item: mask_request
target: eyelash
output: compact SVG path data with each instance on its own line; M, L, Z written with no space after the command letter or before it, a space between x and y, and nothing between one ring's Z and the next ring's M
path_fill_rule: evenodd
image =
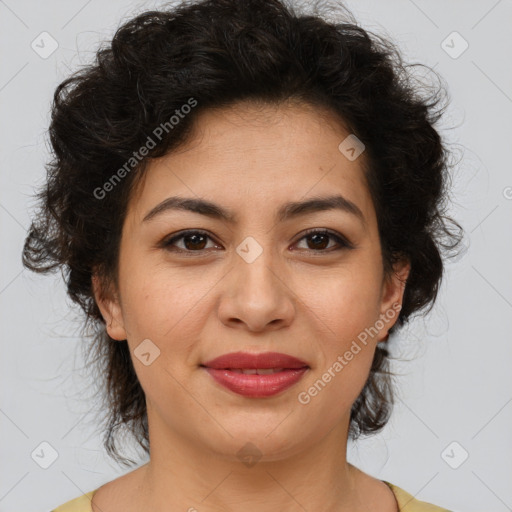
M324 229L311 229L306 231L298 241L297 243L310 236L317 234L328 236L334 239L339 246L338 248L334 248L316 250L312 249L304 249L315 253L328 253L344 249L352 249L355 247L348 240L339 234L330 230ZM211 236L207 232L200 230L187 230L166 239L161 243L161 247L171 252L184 253L188 253L187 256L192 256L192 253L202 253L208 249L190 250L173 247L172 244L181 239L193 234L201 235L213 240ZM298 251L303 251L302 249Z

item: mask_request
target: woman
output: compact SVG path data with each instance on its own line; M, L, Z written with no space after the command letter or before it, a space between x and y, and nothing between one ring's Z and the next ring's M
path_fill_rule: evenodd
M440 98L422 98L392 43L368 33L349 19L335 25L318 16L304 16L276 0L210 0L142 14L120 27L109 47L99 50L96 62L63 82L55 92L50 133L55 158L48 167L48 186L40 193L41 209L25 242L24 265L38 272L65 267L68 292L98 329L94 348L99 374L104 376L107 415L106 451L117 460L126 461L115 447L119 427L126 426L149 455L149 463L55 509L59 512L80 511L246 510L440 511L445 509L419 501L397 486L364 473L346 461L347 441L382 430L390 415L393 398L386 340L414 313L433 306L443 272L442 251L460 243L460 225L444 216L449 153L434 126L443 109L435 110ZM448 220L459 230L450 232Z

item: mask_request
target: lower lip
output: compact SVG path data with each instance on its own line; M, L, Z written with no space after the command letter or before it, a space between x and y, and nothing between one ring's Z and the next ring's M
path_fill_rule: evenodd
M235 372L225 369L216 369L204 367L207 372L212 376L214 380L231 391L243 396L255 398L267 397L275 395L290 387L299 381L308 369L308 367L293 369L286 369L280 372L266 375L250 374L252 375Z

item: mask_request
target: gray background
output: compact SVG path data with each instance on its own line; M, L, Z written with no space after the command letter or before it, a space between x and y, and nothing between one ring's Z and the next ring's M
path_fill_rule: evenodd
M498 512L512 510L512 388L509 368L512 354L512 268L509 263L512 252L512 68L510 64L512 8L511 0L454 1L396 0L383 2L363 0L346 2L363 27L392 37L400 46L407 62L420 62L434 67L447 82L452 101L440 130L462 157L454 172L452 213L465 228L469 250L449 265L437 304L430 316L416 320L393 340L396 356L411 360L395 364L400 392L391 422L381 434L350 447L350 460L369 473L398 485L419 498L461 512ZM1 355L0 454L0 512L45 512L130 470L119 468L105 456L95 418L99 406L88 399L92 389L82 366L79 311L67 301L60 275L42 277L22 269L20 254L33 206L34 187L43 184L48 147L45 133L53 90L77 66L90 62L100 40L108 40L121 20L160 3L122 0L109 1L0 1L0 106L2 115L0 129L0 317ZM44 59L30 45L45 30L58 42L58 49ZM34 461L43 441L54 447L59 457L45 470ZM470 47L456 59L451 56L463 49L464 39ZM52 49L48 38L40 51Z

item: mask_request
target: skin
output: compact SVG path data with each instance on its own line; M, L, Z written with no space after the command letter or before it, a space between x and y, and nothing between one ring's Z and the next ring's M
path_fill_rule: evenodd
M377 342L382 341L398 316L397 312L384 326L308 404L300 404L297 395L311 387L361 333L401 301L410 266L405 262L398 263L392 276L384 276L376 213L361 170L365 154L350 162L337 147L350 132L326 113L295 103L275 107L241 103L230 108L203 112L191 140L177 151L151 162L130 201L121 237L117 288L105 289L95 275L93 281L96 298L112 339L127 340L137 375L146 395L151 450L149 463L101 488L93 498L93 511L167 510L232 511L249 507L251 511L397 511L394 495L384 483L359 470L345 461L350 409L367 380ZM199 365L219 355L240 350L250 352L278 351L306 361L310 368L300 382L276 396L258 399L242 397L218 385ZM283 203L339 193L354 202L364 214L364 222L342 210L326 210L279 222L274 213ZM233 211L239 218L234 224L192 212L169 210L144 223L143 217L165 198L176 196L206 199ZM189 257L159 243L186 228L207 231L210 239L178 239L173 246L192 253ZM339 247L335 239L328 237L315 241L303 234L307 228L327 228L347 238L355 248ZM254 237L264 252L250 264L235 251L247 236ZM132 353L145 338L157 346L161 354L147 367ZM261 459L250 468L242 463L236 453L250 441L260 451Z

